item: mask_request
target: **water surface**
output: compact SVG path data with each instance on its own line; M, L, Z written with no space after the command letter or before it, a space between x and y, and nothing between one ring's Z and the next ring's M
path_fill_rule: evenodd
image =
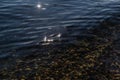
M93 28L100 24L104 19L110 18L110 17L114 15L112 14L119 13L120 7L120 1L118 0L11 0L0 0L0 48L0 58L6 57L9 56L14 56L14 54L20 56L24 55L28 55L33 52L37 50L36 48L26 48L26 47L39 45L43 45L47 46L53 44L63 44L65 39L66 40L68 41L66 43L74 42L75 38L75 36L77 36L81 35L83 30L86 29ZM37 5L42 5L38 8ZM49 41L46 40L51 40Z

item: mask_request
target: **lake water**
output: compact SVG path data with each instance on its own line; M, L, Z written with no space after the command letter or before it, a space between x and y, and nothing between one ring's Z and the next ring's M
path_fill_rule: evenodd
M75 40L74 36L77 36L81 34L84 29L94 28L97 25L103 20L112 16L112 14L120 12L120 0L0 0L0 58L3 58L9 56L14 56L13 54L14 52L17 56L28 55L32 53L38 49L36 48L28 48L31 46L41 45L44 46L48 46L52 44L68 44L74 41Z

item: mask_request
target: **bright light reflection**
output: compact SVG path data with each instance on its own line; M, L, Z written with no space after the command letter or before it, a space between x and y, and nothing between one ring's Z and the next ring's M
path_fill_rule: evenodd
M56 40L53 39L59 38L59 40L62 35L60 32L59 34L55 35L56 34L51 34L50 37L52 38L50 38L46 36L45 35L42 41L43 42L42 45L48 45Z
M61 36L60 32L57 36L58 37L60 38Z
M48 45L55 40L53 39L48 39L48 37L46 35L43 40L44 43L41 45Z
M53 42L54 40L53 39L49 39L45 36L43 40L45 42Z
M41 4L37 4L37 8L41 8L43 6Z

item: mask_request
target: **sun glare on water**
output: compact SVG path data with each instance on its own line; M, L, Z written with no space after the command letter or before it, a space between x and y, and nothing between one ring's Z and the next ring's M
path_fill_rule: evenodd
M42 5L41 4L37 4L37 8L42 8Z
M47 9L43 7L42 4L37 4L36 6L37 8L42 10L46 10Z

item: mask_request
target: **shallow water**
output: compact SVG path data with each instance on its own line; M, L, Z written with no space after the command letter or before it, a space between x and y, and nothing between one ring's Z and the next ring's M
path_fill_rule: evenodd
M120 5L120 1L118 0L11 0L0 0L0 48L0 58L2 58L8 56L13 56L13 52L14 53L19 56L25 55L29 55L32 51L36 51L38 49L34 48L30 49L24 48L26 47L38 45L48 45L55 44L59 43L60 44L67 40L66 44L67 43L72 42L76 39L72 36L79 36L84 29L87 29L97 27L95 26L100 24L99 23L105 19L110 17L114 15L112 14L118 13L119 15ZM39 7L36 5L40 5Z

